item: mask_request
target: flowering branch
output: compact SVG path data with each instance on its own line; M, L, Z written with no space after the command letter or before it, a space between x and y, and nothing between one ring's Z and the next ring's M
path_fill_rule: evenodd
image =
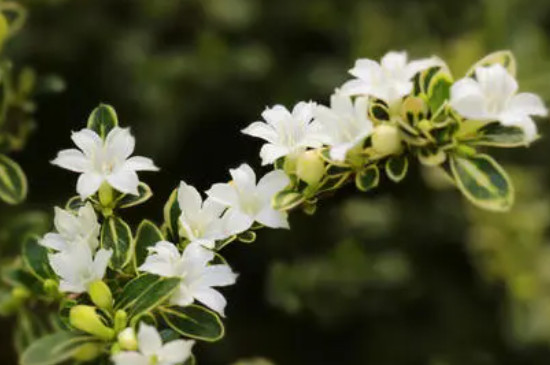
M265 141L260 153L263 165L273 165L274 169L259 179L248 163L230 170L231 181L213 184L204 197L194 187L183 182L172 193L164 207L164 222L161 226L144 219L134 231L122 218L123 209L143 203L153 195L151 189L139 179L137 172L158 170L150 158L132 156L136 142L128 129L120 128L114 108L102 104L92 112L86 128L71 135L77 149L62 150L51 163L80 174L76 188L78 195L70 199L64 209L55 208L55 230L41 238L32 237L24 243L22 263L18 261L6 270L5 281L14 287L12 297L2 304L5 311L16 311L22 303L32 308L56 308L54 333L30 343L21 357L22 365L55 364L71 359L86 361L109 359L117 365L146 364L194 364L191 351L195 341L216 341L223 337L226 300L219 288L235 284L237 275L218 252L233 241L253 242L260 228L289 228L287 212L299 208L312 215L322 196L352 181L363 192L379 186L382 169L391 181L399 182L407 175L409 162L417 159L421 164L440 169L473 204L488 210L506 211L514 201L512 184L503 168L492 158L483 152L485 147L515 147L528 145L538 137L532 116L545 116L547 112L539 96L517 92L514 57L508 52L497 52L478 62L464 78L455 82L445 62L435 57L408 63L405 53L390 52L379 62L361 58L350 72L355 77L334 92L328 106L302 101L290 111L279 104L262 112L262 120L253 123L242 132Z

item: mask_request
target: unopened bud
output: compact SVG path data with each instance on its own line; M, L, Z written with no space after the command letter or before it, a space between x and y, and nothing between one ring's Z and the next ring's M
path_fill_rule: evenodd
M73 359L78 361L85 362L91 361L95 359L101 355L102 351L102 345L98 343L86 343L78 348L73 355Z
M108 286L103 282L103 281L99 280L92 283L89 288L88 292L93 303L99 308L108 311L112 310L113 303L113 299L112 294Z
M30 297L31 294L29 290L23 287L16 287L12 289L12 296L14 299L16 303L21 303L23 302Z
M58 287L58 282L52 279L46 279L43 284L43 288L47 295L51 297L56 297L59 292Z
M107 327L97 313L95 307L84 305L77 305L70 309L70 324L74 327L85 332L107 341L111 340L115 337L115 333L113 329Z
M302 180L306 182L310 185L316 185L320 181L323 176L325 172L324 166L324 162L317 152L311 150L303 153L299 156L296 162L296 173L298 177Z
M387 155L396 154L400 152L402 148L400 133L397 127L392 125L385 124L381 124L374 129L372 136L372 146L376 152L382 155Z
M121 349L123 350L130 351L136 351L138 348L138 344L135 332L133 328L129 327L120 332L118 336L118 345L119 343Z
M115 314L114 323L114 328L116 333L118 333L125 329L127 324L128 318L128 317L127 313L123 310L118 310Z

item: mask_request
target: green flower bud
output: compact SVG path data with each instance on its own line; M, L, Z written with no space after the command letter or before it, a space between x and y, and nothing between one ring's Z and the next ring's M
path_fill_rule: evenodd
M381 155L387 155L396 154L402 151L402 147L400 133L397 127L392 125L385 124L381 124L374 129L372 136L372 146L376 152L377 152Z
M78 348L73 355L73 359L77 361L86 362L91 361L95 359L100 356L103 350L101 344L97 343L86 343Z
M138 349L138 345L137 338L134 329L130 327L119 333L118 338L118 345L119 343L121 349L123 350L130 351L135 351Z
M44 281L43 286L44 291L46 292L48 296L52 297L56 297L59 292L58 287L58 282L52 279L48 279Z
M119 310L115 313L114 324L114 328L116 333L118 333L125 329L127 324L128 318L128 317L127 313L123 310Z
M84 305L77 305L70 309L70 324L74 327L85 332L107 341L114 339L115 333L113 329L107 327L97 313L95 307Z
M113 189L107 182L103 182L99 189L98 194L100 205L101 203L102 213L106 216L110 216L113 212L114 193Z
M27 288L23 287L16 287L12 289L12 296L15 302L18 303L22 303L31 296L30 292Z
M103 281L99 280L92 283L89 288L88 292L93 303L99 308L107 311L111 311L113 306L113 299L112 294L108 286L103 282Z
M324 162L321 158L316 151L311 150L303 153L297 158L296 165L296 173L298 177L302 180L306 182L310 185L316 185L321 179L325 173Z

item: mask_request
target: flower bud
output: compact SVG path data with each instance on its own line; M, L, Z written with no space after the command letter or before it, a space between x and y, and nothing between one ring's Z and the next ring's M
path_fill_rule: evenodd
M77 361L86 362L91 361L95 359L102 354L102 348L101 344L97 343L86 343L78 348L73 355L73 359Z
M127 324L128 318L128 317L127 313L123 310L118 310L115 314L114 323L114 328L116 333L118 333L125 329Z
M84 305L77 305L70 309L70 324L77 329L93 335L103 340L109 341L115 337L115 333L113 329L107 327L97 313L95 307Z
M56 297L59 293L57 280L56 281L52 279L46 279L43 284L43 288L47 295L51 297Z
M16 287L12 289L12 296L14 299L16 303L22 303L31 296L30 292L27 288L21 287Z
M387 155L396 154L400 152L402 148L401 139L399 131L397 127L392 125L385 124L381 124L374 129L372 136L372 146L375 150L377 152L382 155Z
M92 283L89 288L88 292L93 303L99 308L108 311L112 311L113 301L112 294L108 286L103 282L103 281L99 280Z
M310 185L316 185L320 181L323 176L325 172L324 166L324 162L321 158L316 151L311 150L303 153L299 156L296 162L296 173L298 177L302 180L306 182Z
M103 208L111 208L114 198L114 193L113 189L107 182L103 182L98 191L98 195L100 203Z
M135 332L132 327L128 327L118 334L118 345L119 343L121 349L123 350L130 351L136 351L138 348L138 344Z

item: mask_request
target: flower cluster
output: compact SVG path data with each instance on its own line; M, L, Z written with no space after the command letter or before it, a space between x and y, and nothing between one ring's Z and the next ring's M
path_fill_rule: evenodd
M263 165L273 165L273 170L258 179L250 164L243 164L229 171L230 181L213 184L204 194L182 180L164 206L164 222L160 227L145 218L135 230L122 218L122 210L146 202L152 195L151 189L138 178L137 171L158 171L152 160L134 155L135 141L129 130L120 128L114 108L102 104L92 112L86 128L71 135L78 149L62 150L52 163L78 173L77 194L63 208L55 208L55 231L25 243L23 252L25 267L13 267L30 275L34 281L17 298L33 306L42 301L60 303L59 317L67 329L40 339L25 351L21 364L34 365L47 357L52 342L68 351L46 361L53 364L72 358L82 362L108 356L116 365L143 364L194 364L191 349L195 340L216 341L224 335L222 320L227 304L221 288L235 284L238 277L219 252L232 241L252 242L261 228L289 228L288 211L299 207L308 214L315 212L320 196L353 181L360 190L367 191L378 186L382 168L390 180L397 182L405 177L410 159L416 158L425 166L438 169L449 177L469 200L480 207L491 210L507 210L513 202L513 187L503 168L480 149L487 147L513 147L527 145L537 138L533 116L545 116L548 112L539 97L528 93L517 93L518 87L514 77L515 62L510 52L498 52L483 59L456 83L445 63L437 57L409 62L405 53L390 52L379 62L366 59L358 60L350 73L354 78L335 90L328 106L312 102L299 102L290 111L280 105L265 109L261 118L244 129L243 133L265 140L259 154Z

